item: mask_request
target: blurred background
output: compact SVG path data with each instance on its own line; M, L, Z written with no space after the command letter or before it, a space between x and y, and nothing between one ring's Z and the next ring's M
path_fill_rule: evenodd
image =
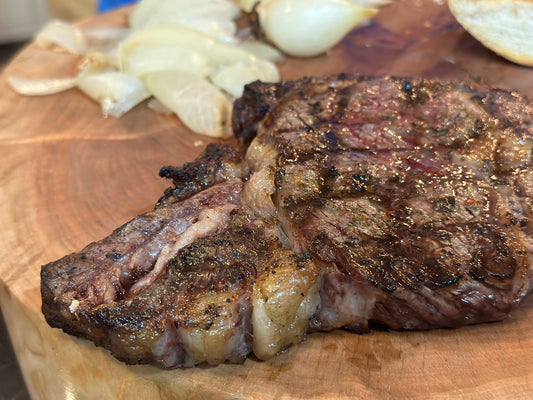
M68 21L76 21L87 18L101 12L105 12L118 7L133 3L136 0L0 0L0 45L8 43L13 43L22 42L31 38L45 23L51 19L60 19Z
M0 0L0 44L20 42L30 39L49 19L54 18L64 19L70 21L86 18L96 13L98 8L97 0Z

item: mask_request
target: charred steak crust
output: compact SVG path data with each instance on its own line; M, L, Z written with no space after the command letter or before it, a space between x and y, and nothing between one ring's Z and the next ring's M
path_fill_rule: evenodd
M174 188L167 190L154 211L137 217L103 240L42 268L43 313L50 324L71 333L89 338L127 363L151 363L165 368L242 360L251 352L263 360L303 338L307 331L343 328L364 333L373 322L395 329L422 329L450 327L505 319L517 306L531 287L533 175L531 171L533 108L528 100L516 93L490 87L419 79L344 74L273 84L257 82L247 85L243 96L235 104L232 124L241 148L211 144L197 160L180 168L164 167L160 175L173 180Z
M174 186L165 190L165 195L156 203L156 208L162 207L176 201L181 201L215 184L239 175L244 175L243 169L243 153L236 148L228 144L216 144L210 143L205 149L195 160L180 167L169 166L165 166L160 169L159 175L164 178L171 179Z

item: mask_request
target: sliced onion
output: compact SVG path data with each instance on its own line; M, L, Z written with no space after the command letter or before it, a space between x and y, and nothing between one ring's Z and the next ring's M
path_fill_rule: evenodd
M238 45L226 43L216 43L211 49L208 55L211 65L230 65L242 62L243 63L253 63L258 59L253 54L238 46Z
M100 42L108 43L111 42L116 45L119 41L123 40L131 33L131 29L126 27L102 27L98 28L95 28L83 30L85 35L89 41Z
M112 71L99 73L82 75L78 80L78 87L86 94L94 100L100 103L104 116L108 116L119 117L150 96L142 81L133 76L117 72Z
M194 72L202 76L207 76L210 71L207 57L193 50L179 46L173 45L144 45L133 48L124 61L122 67L122 72L142 78L143 75L154 72L168 70L178 70Z
M240 63L228 66L221 67L211 78L212 82L217 86L223 89L235 97L241 97L245 85L254 81L259 80L266 82L277 82L280 78L278 70L274 64L266 60L257 60L257 62L248 64Z
M114 59L108 55L103 53L96 52L87 54L84 60L81 71L78 75L106 72L116 69L116 64Z
M106 27L102 28L99 28L83 30L87 39L87 52L100 52L113 55L115 53L119 43L127 38L127 36L131 33L131 29L123 27Z
M44 48L47 48L53 45L56 45L74 54L84 54L87 49L87 39L82 30L71 24L59 20L55 20L50 22L35 36L35 43Z
M213 38L201 33L185 27L175 26L154 26L135 32L126 40L120 45L118 53L118 62L121 70L123 70L129 56L134 49L141 46L170 45L176 45L199 53L207 57L210 64L215 65L221 64L226 65L234 64L238 62L253 62L257 59L252 54L233 44L223 43Z
M174 112L164 105L157 99L153 97L152 97L148 100L147 105L147 107L152 110L158 113L168 115L174 114Z
M130 27L134 30L138 30L144 27L146 22L155 11L159 5L167 0L142 0L136 4L129 15L128 22Z
M231 135L230 125L232 102L216 87L194 73L183 71L163 71L146 75L144 80L150 92L163 104L174 112L186 126L198 133L215 137L226 137Z
M348 0L263 0L257 8L261 27L267 38L283 51L291 55L299 57L309 57L319 55L334 46L350 31L357 25L366 20L377 12L378 10L361 6Z
M239 8L244 11L249 13L250 12L252 11L255 5L255 4L260 3L261 0L239 0L238 3Z
M152 26L171 25L176 25L188 27L197 30L210 36L225 40L231 40L235 34L236 30L236 26L233 20L237 18L239 14L239 9L233 2L226 0L147 0L141 2L133 11L130 16L130 25L133 29L138 30Z
M237 29L235 22L227 19L215 17L192 17L192 18L185 14L186 15L176 15L167 23L170 25L176 25L189 28L224 42L234 42ZM153 24L149 24L148 26L164 25L158 22Z
M177 46L204 54L214 45L215 40L192 30L185 28L164 26L166 27L152 27L136 31L120 44L118 51L117 60L119 66L121 70L125 70L130 55L138 48L157 46Z
M255 57L273 62L279 62L283 61L284 57L282 53L277 49L265 43L254 40L248 40L240 43L239 46L246 51L254 55Z
M390 3L390 0L349 0L352 2L361 6L366 7L381 7L386 5Z
M157 22L170 23L175 16L186 15L192 18L203 18L207 17L214 18L221 18L229 20L233 20L239 17L240 13L239 9L232 1L224 0L162 0L156 8L151 9L151 12L146 15L144 22L141 27L157 24Z
M55 94L67 90L76 86L76 77L66 78L44 79L30 79L14 77L8 77L7 81L15 92L24 95L33 96L37 96Z

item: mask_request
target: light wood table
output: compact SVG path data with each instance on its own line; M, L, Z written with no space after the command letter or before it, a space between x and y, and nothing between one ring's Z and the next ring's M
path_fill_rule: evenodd
M102 118L97 105L74 89L59 95L37 98L18 96L7 87L7 76L59 76L72 73L78 61L71 56L48 53L29 44L0 75L0 201L0 302L27 385L34 399L459 399L527 399L533 397L533 299L529 298L507 321L458 329L421 332L390 332L378 329L364 336L339 331L313 334L305 341L265 363L251 358L241 365L232 364L165 371L148 366L127 366L111 357L106 351L47 326L40 312L39 274L41 265L56 259L110 233L116 227L151 207L169 184L156 176L162 165L178 165L193 159L202 149L194 143L210 141L186 130L176 118L155 114L143 104L121 119ZM461 29L442 1L397 0L383 9L373 24L352 33L326 56L308 60L288 60L280 66L284 78L348 71L474 80L518 90L533 97L533 70L510 64L487 50ZM125 22L125 9L84 22L82 26L117 25Z

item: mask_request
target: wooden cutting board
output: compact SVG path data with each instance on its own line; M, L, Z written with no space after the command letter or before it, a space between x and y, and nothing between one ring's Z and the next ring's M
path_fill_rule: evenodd
M79 61L74 56L40 50L31 44L16 57L0 76L0 244L0 302L27 385L34 399L401 399L524 399L533 397L533 310L533 299L529 298L507 321L458 329L423 332L390 332L378 329L365 336L341 332L311 334L305 342L264 363L251 358L243 364L164 371L148 366L127 366L115 360L106 351L47 326L40 312L39 267L102 237L141 212L150 209L169 183L157 177L161 165L179 165L194 158L210 140L187 131L176 118L155 114L144 103L121 119L101 118L98 106L76 90L53 96L34 98L18 96L7 87L7 76L49 77L71 75ZM355 31L327 55L310 60L288 60L280 66L284 78L347 71L446 78L483 82L521 91L533 98L533 70L508 63L484 48L456 23L443 0L396 0L384 8L371 25ZM126 9L82 22L83 27L114 26L125 24Z

